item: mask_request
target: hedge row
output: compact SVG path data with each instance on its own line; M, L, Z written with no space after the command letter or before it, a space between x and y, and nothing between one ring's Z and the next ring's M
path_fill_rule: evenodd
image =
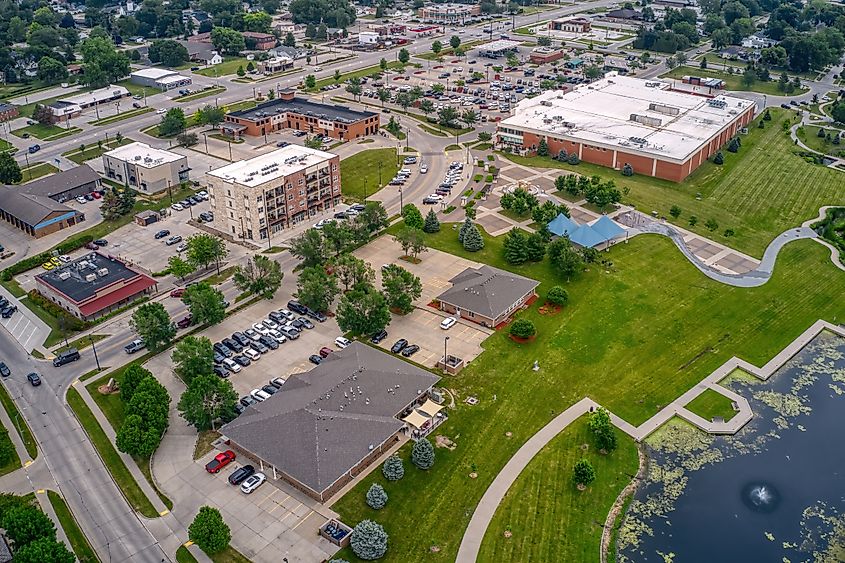
M37 255L28 257L4 269L0 275L3 281L8 281L12 280L14 276L39 266L53 258L51 252L44 252ZM71 238L57 245L54 250L60 254L67 254L82 247L87 244L93 241L95 237L86 234Z
M42 296L37 290L34 289L29 291L27 297L29 301L34 303L58 320L63 319L63 326L65 330L76 331L80 331L88 328L90 324L71 315L63 308Z

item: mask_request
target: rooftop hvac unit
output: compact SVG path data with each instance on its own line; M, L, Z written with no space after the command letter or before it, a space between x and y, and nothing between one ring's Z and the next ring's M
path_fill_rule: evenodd
M107 276L109 272L108 268L106 268L105 267L97 270L97 274L99 277L103 277Z
M81 260L81 261L77 263L77 269L79 270L83 270L87 268L89 263L85 260Z
M540 100L540 105L550 107L552 106L552 102L547 100L542 100L541 102Z
M660 127L662 124L662 120L659 118L638 114L630 114L630 120L634 122L653 127Z
M643 145L647 144L647 140L645 138L635 137L629 137L628 140L633 143Z
M680 111L679 108L674 107L663 104L653 102L649 104L649 110L664 114L666 115L675 116L679 115Z
M97 279L97 278L96 274L92 274L87 274L85 277L85 281L88 282L92 282Z
M65 270L64 270L60 272L58 276L61 280L65 281L69 279L71 277L71 273Z
M725 100L717 99L709 99L708 98L707 103L710 107L721 109L725 108L727 106L727 102Z

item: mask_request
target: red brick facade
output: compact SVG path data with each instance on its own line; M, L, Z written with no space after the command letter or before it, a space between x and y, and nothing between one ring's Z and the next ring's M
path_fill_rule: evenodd
M603 147L571 140L555 138L550 136L545 137L550 155L556 155L563 149L568 154L575 153L583 161L620 170L627 163L631 165L636 174L651 176L676 182L681 182L710 157L712 156L744 127L753 120L755 107L753 104L725 128L702 146L700 150L684 161L679 163L655 157L628 152L612 147ZM540 141L540 135L523 131L523 148L530 151L535 151Z

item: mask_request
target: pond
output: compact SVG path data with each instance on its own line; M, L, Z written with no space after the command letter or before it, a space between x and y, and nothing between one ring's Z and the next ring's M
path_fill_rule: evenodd
M632 562L752 562L845 561L845 383L845 339L830 333L821 333L765 382L738 370L723 383L748 398L755 413L754 419L735 436L711 436L675 418L648 438L649 465L645 484L638 490L619 533L618 560Z

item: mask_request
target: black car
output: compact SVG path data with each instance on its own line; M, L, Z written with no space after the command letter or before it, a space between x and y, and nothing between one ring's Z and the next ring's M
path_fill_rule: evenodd
M261 387L262 390L271 395L272 395L276 394L279 390L278 388L273 385L268 384Z
M18 310L16 305L8 305L2 309L2 313L0 313L0 316L2 316L2 318L9 318Z
M298 302L293 300L292 300L287 303L287 308L292 311L299 314L304 315L310 310L306 307Z
M251 339L241 332L233 333L231 338L236 341L243 346L247 346L251 343Z
M406 347L401 351L401 355L404 357L410 357L415 353L421 348L417 345L411 345Z
M9 368L8 367L4 362L0 362L0 376L4 377L8 377L11 373Z
M345 211L341 211L334 214L334 219L338 219L340 220L347 219L348 216Z
M233 351L229 347L222 343L219 342L214 344L213 348L215 352L226 358L233 356Z
M408 345L408 341L403 338L397 341L391 348L391 352L395 354L400 352Z
M65 351L58 354L53 360L53 364L56 368L72 362L80 359L80 354L76 348L70 348Z
M278 349L279 345L278 341L274 338L270 336L266 335L262 335L259 340L259 342L268 348L274 350Z
M255 468L251 465L245 465L234 471L229 477L228 480L232 485L238 485L246 479L255 473Z
M305 308L307 309L304 314L313 319L321 323L326 321L327 317L322 313L318 311L314 311L309 308Z
M29 373L27 376L27 380L29 381L32 386L40 386L41 384L41 380L37 373Z
M247 396L245 396L240 399L240 403L246 407L253 405L258 403L258 401L248 394Z
M278 142L277 142L276 146L280 148L283 148L289 145L290 145L290 143L285 141L280 141Z
M99 247L103 247L108 245L108 241L105 239L98 239L93 241L93 243Z
M383 330L373 335L370 339L372 343L377 344L384 340L384 338L386 338L388 334L386 330Z
M235 417L236 417L243 413L246 409L246 407L240 403L236 403L234 407Z
M243 355L238 354L240 355L235 355L233 359L236 363L243 367L246 367L250 365L251 361L250 359Z
M235 353L239 353L243 350L243 346L238 342L230 338L223 339L223 342L227 347Z
M304 328L308 329L312 329L314 328L314 324L309 320L305 317L299 317L297 320L301 323Z
M305 324L302 322L302 318L296 318L290 322L290 325L301 331L305 328Z
M214 365L213 369L213 373L218 376L222 378L224 378L228 377L229 373L229 372L224 366L220 365Z
M316 354L314 354L309 357L309 361L314 364L318 365L323 361L322 357Z
M4 308L9 305L10 305L10 303L5 297L1 296L0 297L0 309ZM0 250L1 253L3 251L1 250Z
M263 344L260 339L258 341L254 341L250 344L253 349L261 354L265 354L269 351L268 347Z
M161 230L157 232L154 236L155 239L160 239L170 235L170 231L165 229L166 230Z
M219 352L215 350L213 354L213 363L216 364L221 364L225 358L226 357Z

